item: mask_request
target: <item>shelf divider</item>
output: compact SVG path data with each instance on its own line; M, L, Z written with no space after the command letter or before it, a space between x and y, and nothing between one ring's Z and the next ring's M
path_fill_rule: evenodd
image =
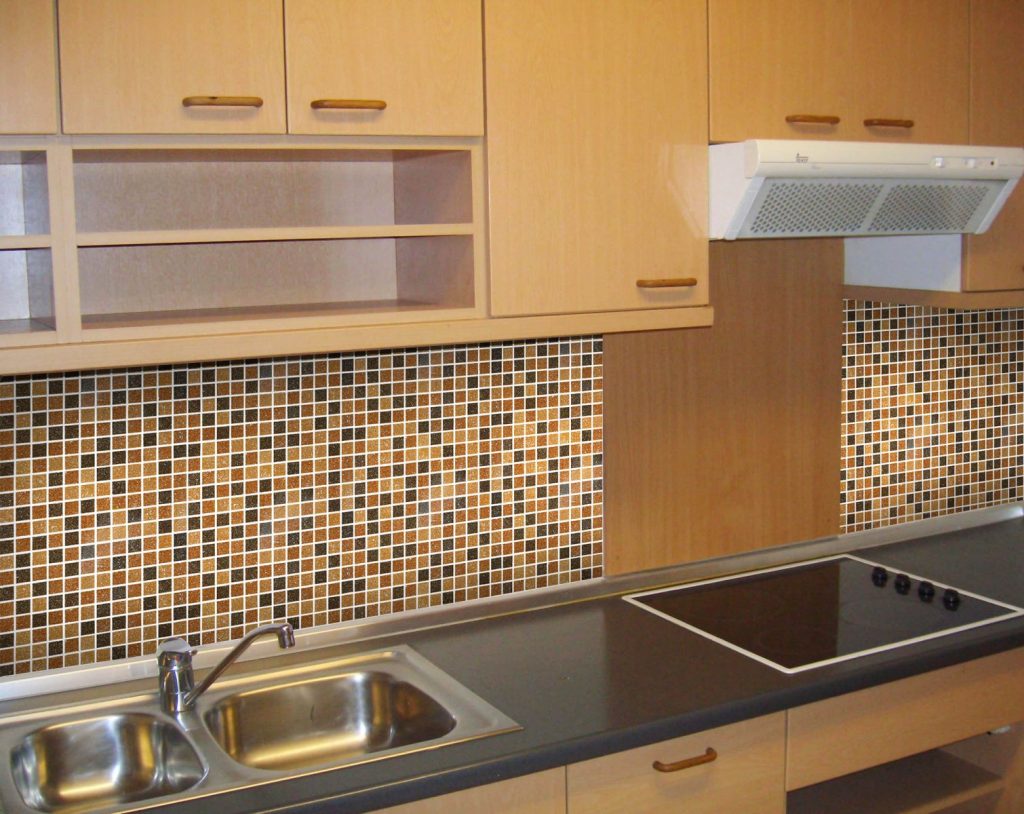
M473 223L447 224L377 225L325 227L305 227L138 231L77 233L77 244L80 248L95 247L184 244L304 241L323 240L449 236L471 235L476 232Z

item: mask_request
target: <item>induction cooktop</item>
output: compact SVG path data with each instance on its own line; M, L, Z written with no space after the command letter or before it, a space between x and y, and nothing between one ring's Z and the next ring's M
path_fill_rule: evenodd
M977 594L850 555L841 555L668 588L636 593L623 597L629 602L780 671L792 674L1023 615L1024 610Z

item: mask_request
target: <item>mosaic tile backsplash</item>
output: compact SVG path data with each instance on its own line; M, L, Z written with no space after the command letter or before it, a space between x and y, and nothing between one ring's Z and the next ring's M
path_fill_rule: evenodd
M1024 309L965 311L848 301L846 305L843 365L842 427L841 526L848 532L1021 500L1024 493L1021 465L1024 448Z
M257 624L284 618L303 628L598 577L602 568L602 349L600 336L580 338L6 378L0 378L0 676L149 654L160 640L178 634L197 644L233 639Z

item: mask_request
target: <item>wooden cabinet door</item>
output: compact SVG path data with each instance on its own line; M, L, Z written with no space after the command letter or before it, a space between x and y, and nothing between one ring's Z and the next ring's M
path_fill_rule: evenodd
M376 814L478 814L483 811L499 814L565 814L565 768L557 768L415 802L379 810Z
M479 0L286 0L289 130L294 133L424 135L481 135L483 131L483 79L481 13ZM385 102L385 109L322 107L322 103ZM319 100L319 110L311 107Z
M53 6L51 0L4 0L0 9L0 112L0 133L20 134L35 133L54 133L57 129L56 58Z
M750 138L809 138L856 139L849 95L851 14L851 0L772 0L770 6L759 0L712 0L708 3L710 62L710 137L713 142L739 141ZM833 118L841 119L837 124L827 123ZM805 121L786 121L795 116Z
M485 10L492 314L502 316L672 307L707 304L707 180L706 17L704 0L487 0ZM678 288L638 288L638 280L673 279Z
M970 26L968 0L857 0L853 3L851 60L846 71L852 87L854 138L925 143L964 144L968 139L969 85L969 38ZM881 121L887 124L865 124L870 121Z
M60 55L64 132L72 133L285 133L283 26L281 0L59 0ZM184 106L187 97L234 97L239 106Z
M1024 4L1017 0L973 0L971 8L972 21L971 66L971 143L983 145L1024 146L1024 30ZM1024 289L1024 184L1019 184L988 232L966 238L962 285L966 291Z
M670 811L684 811L690 814L782 814L786 811L785 779L785 712L771 715L571 765L567 769L568 814L663 814ZM708 749L714 750L715 758L709 762L668 772L655 770L653 763L671 764L692 758L709 757Z

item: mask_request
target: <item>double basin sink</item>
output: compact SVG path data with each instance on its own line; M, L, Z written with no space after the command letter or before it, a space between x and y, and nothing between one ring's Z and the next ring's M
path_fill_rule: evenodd
M515 723L410 648L401 646L383 651L295 666L263 674L220 679L192 711L173 715L162 713L156 693L9 716L0 719L0 753L9 755L10 782L0 782L0 800L6 813L38 811L71 814L138 810L154 805L208 796L518 729Z

